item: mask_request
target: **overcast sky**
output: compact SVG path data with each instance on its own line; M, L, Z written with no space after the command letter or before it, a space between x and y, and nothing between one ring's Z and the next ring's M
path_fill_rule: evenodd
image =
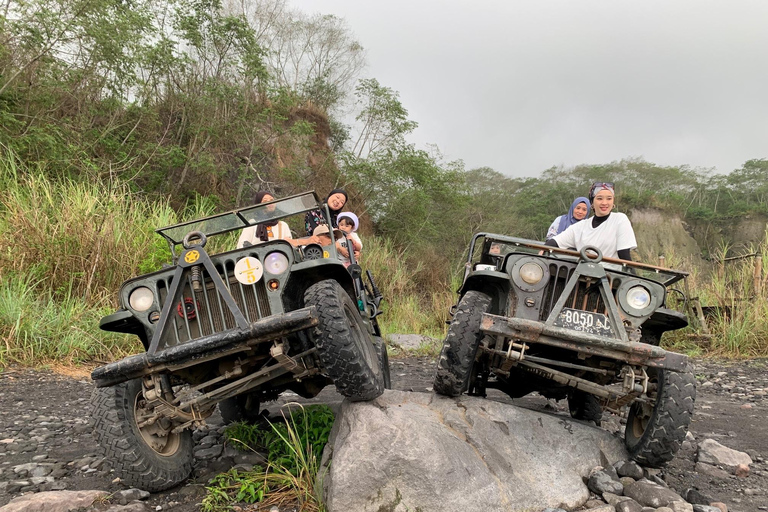
M379 2L356 0L290 0L290 5L305 11L342 16L367 51L366 75L399 92L402 103L419 126L409 140L421 147L435 143L448 159L464 159L467 168L487 166L511 176L537 176L550 166L608 162L634 156L662 165L689 165L729 172L751 158L768 158L768 1L544 0L519 1L509 0L388 0Z

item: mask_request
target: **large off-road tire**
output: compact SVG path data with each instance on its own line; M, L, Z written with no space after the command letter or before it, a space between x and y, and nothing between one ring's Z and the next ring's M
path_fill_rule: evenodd
M362 321L357 307L345 290L334 280L323 280L309 287L304 295L305 306L315 306L319 317L319 323L313 330L313 339L323 371L334 383L339 393L353 401L371 400L381 395L384 389L384 374L379 363L379 357L370 335Z
M252 395L244 394L222 400L218 404L221 415L226 424L243 421L251 423L256 422L260 415L259 409L260 405L258 398Z
M592 421L599 427L602 419L602 407L598 398L593 395L577 389L572 389L567 396L570 414L574 419L586 421Z
M651 397L656 399L651 403L635 402L630 406L625 433L625 443L632 458L643 466L660 467L672 459L686 436L693 411L696 392L696 379L690 372L676 372L660 369L652 370L648 370L651 383L656 388Z
M380 337L374 335L373 342L377 352L380 366L382 370L384 382L384 389L391 389L391 376L386 341Z
M460 300L456 311L448 329L438 362L438 367L433 386L434 391L439 394L453 397L461 395L467 388L472 369L480 342L484 336L480 328L482 314L488 312L491 305L491 297L484 293L477 291L468 291Z
M111 387L97 388L93 391L91 400L94 435L107 462L127 485L152 492L161 491L180 484L189 476L193 468L193 445L191 433L189 429L177 434L162 431L158 421L155 425L146 426L140 430L137 421L137 414L141 414L144 402L141 379L134 379Z

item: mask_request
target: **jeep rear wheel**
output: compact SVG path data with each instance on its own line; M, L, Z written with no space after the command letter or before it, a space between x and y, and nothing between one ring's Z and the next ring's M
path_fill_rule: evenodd
M191 432L187 430L179 433L172 433L170 421L162 419L146 425L144 420L151 415L143 395L141 379L134 379L114 386L94 389L91 400L94 435L106 459L122 480L129 485L152 492L162 491L179 484L191 474L193 462L193 445Z
M370 400L380 396L384 389L384 373L379 361L377 351L355 304L346 292L335 280L323 280L308 288L304 296L305 306L315 306L319 319L318 325L314 328L312 336L320 362L325 374L332 379L338 391L343 395L353 401Z
M594 422L596 426L600 426L602 418L602 407L598 398L593 395L577 389L572 389L567 396L570 416L577 420L590 421Z
M259 411L260 404L259 399L252 395L244 394L222 400L218 404L220 413L226 425L227 424L242 421L253 423L259 418L260 409Z
M648 372L651 379L649 393L651 400L647 402L635 401L630 408L625 431L625 443L632 458L640 464L653 467L660 467L674 457L686 435L693 411L696 392L695 376L688 372L676 372L659 369L652 372L650 368Z
M440 355L433 388L436 393L448 396L459 396L466 390L480 342L484 336L480 328L482 314L489 311L491 304L491 297L484 293L477 291L468 291L461 299L450 325Z

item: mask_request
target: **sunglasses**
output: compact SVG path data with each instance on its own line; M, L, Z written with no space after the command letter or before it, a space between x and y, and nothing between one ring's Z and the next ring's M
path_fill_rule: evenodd
M614 182L596 182L591 185L590 191L589 193L590 197L594 197L594 193L595 189L600 188L605 188L609 189L613 192L615 192Z

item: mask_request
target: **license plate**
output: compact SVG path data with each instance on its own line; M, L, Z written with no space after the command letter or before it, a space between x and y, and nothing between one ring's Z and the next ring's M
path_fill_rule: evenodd
M564 308L560 313L554 323L555 326L567 328L578 331L605 336L612 336L612 330L607 316L603 314L599 313L577 310L568 308Z

